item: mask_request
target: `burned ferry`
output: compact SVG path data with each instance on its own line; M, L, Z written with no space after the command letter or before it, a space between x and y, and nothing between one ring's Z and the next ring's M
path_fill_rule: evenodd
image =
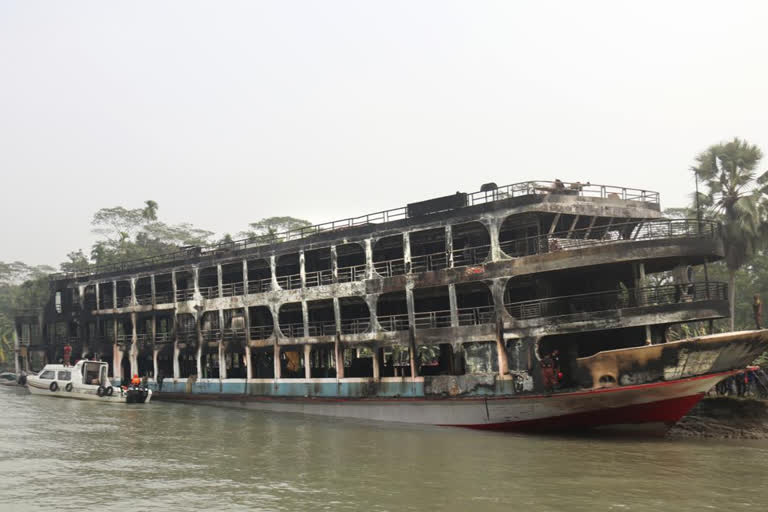
M729 314L727 284L709 281L705 265L724 257L718 224L709 221L663 218L657 192L622 187L560 182L523 182L506 186L484 185L479 192L463 193L412 203L404 207L257 238L181 250L149 259L50 277L50 301L43 312L17 316L17 370L57 360L68 345L73 355L108 361L111 377L117 382L135 374L148 379L156 400L180 400L283 412L488 429L571 429L617 425L669 425L680 419L719 381L751 363L768 345L766 331L750 331L676 339L680 324L704 326Z

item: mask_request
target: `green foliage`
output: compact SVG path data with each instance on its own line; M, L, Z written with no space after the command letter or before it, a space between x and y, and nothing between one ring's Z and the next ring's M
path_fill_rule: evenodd
M719 220L722 224L722 235L726 252L725 259L729 274L732 313L731 318L731 327L735 326L735 293L737 289L736 272L756 255L763 245L766 232L766 197L768 173L757 174L756 169L762 157L761 149L735 137L732 141L711 146L696 157L696 164L693 169L699 179L703 181L707 191L699 197L702 208L706 208L709 217Z
M288 216L277 216L265 218L253 223L249 223L249 230L238 233L239 237L252 239L255 238L261 238L267 241L280 241L280 233L297 229L312 226L311 222L306 220Z
M89 264L102 265L121 263L171 252L185 246L204 245L209 243L213 233L209 231L197 228L187 223L170 225L158 220L157 212L160 207L156 201L146 200L144 208L127 209L121 206L100 209L94 215L92 221L93 231L103 237L92 246L89 262L81 250L69 255L70 261L62 265L62 270L72 270L87 269Z

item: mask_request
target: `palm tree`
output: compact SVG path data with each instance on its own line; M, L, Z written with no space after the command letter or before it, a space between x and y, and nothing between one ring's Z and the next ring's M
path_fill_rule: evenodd
M737 270L749 261L760 247L761 235L765 225L765 199L768 188L768 172L757 175L756 168L763 155L758 147L735 137L732 141L711 146L696 157L697 164L692 169L705 184L708 190L701 197L703 205L709 208L711 215L722 222L722 236L725 247L725 258L729 276L731 330L734 330L735 290L735 279Z
M145 206L142 211L142 216L145 220L150 221L157 221L157 210L160 208L157 202L153 200L145 200Z

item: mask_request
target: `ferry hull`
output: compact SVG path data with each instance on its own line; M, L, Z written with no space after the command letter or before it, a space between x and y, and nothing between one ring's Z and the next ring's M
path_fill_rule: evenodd
M155 399L191 401L198 403L275 412L297 413L368 420L452 426L492 430L574 430L610 426L638 426L642 425L669 426L681 419L716 383L735 372L731 371L668 382L558 394L511 397L487 397L423 399L401 398L384 399L272 398L243 395L197 393L196 394L156 392Z

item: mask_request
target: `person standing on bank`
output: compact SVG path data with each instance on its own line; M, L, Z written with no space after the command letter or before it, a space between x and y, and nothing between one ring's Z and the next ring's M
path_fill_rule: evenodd
M754 297L753 302L752 308L753 306L754 322L755 320L756 329L762 329L762 303L759 295L755 293Z

